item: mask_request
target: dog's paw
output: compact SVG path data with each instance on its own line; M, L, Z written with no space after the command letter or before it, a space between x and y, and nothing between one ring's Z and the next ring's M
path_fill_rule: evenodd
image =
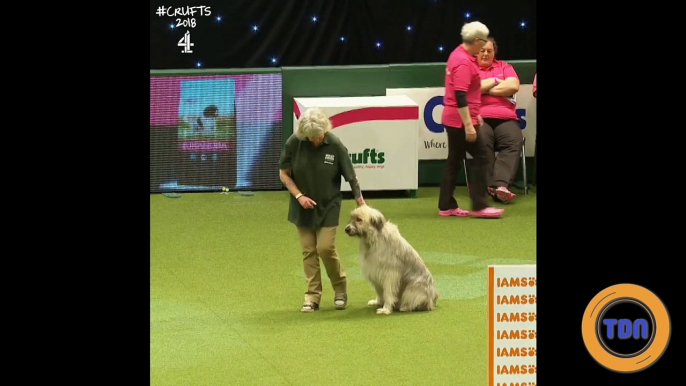
M373 307L378 307L382 305L377 299L373 299L373 300L368 301L368 306Z
M401 306L399 309L400 312L410 312L412 311L409 307L405 306Z
M392 311L384 308L380 308L375 312L380 315L390 315Z

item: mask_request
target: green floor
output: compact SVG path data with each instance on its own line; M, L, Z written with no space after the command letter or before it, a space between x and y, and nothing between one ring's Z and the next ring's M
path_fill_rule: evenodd
M286 221L288 192L258 192L253 196L213 193L190 193L178 198L150 195L150 380L152 386L171 385L455 385L478 386L487 385L487 264L535 264L536 240L536 213L535 190L527 197L520 192L516 202L507 206L502 219L442 218L437 215L438 188L420 188L417 198L368 199L368 204L377 208L398 225L402 234L420 253L433 273L440 293L437 310L427 313L379 315L365 305L374 295L372 288L362 279L357 260L357 239L349 238L340 227L337 237L337 248L348 276L349 304L347 311L334 310L330 283L326 282L320 311L310 314L299 313L305 287L298 239L294 226ZM457 200L468 210L469 204L464 188L458 187ZM342 224L355 205L351 199L343 203Z

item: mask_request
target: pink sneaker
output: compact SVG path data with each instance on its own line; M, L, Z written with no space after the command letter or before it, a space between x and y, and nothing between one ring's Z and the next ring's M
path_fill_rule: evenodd
M516 197L515 193L510 192L508 188L504 187L501 186L496 189L495 193L498 199L504 203L509 203L513 201Z
M470 212L470 215L474 217L483 218L495 218L499 217L504 213L504 209L500 209L492 207L488 207L478 211L474 211Z
M449 216L466 217L470 214L469 213L468 211L460 208L454 208L456 209L451 209L443 211L439 211L439 215L444 217Z

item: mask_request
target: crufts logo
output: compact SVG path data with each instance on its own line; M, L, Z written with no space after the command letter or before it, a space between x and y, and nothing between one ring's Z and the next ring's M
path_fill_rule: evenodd
M621 373L633 373L646 369L657 361L667 348L671 333L670 319L665 306L657 296L646 288L632 284L619 284L604 289L593 298L584 312L582 324L582 336L588 351L597 362L609 370Z

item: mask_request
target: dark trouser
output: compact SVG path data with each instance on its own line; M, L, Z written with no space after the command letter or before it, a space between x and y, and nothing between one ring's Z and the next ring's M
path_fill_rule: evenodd
M484 137L479 126L475 126L477 137L476 142L467 142L465 136L464 128L456 128L448 126L444 126L448 137L448 157L440 189L439 206L439 210L445 210L458 208L458 204L453 195L455 190L457 174L468 151L473 159L469 182L469 193L472 203L472 211L478 211L488 207L488 198L486 186L487 162L486 155L487 151Z
M508 120L489 118L484 118L484 124L480 129L479 133L484 137L487 150L486 154L487 164L487 186L498 187L508 187L513 182L518 168L520 155L523 141L523 135L517 120ZM496 150L499 152L497 158L495 155Z

